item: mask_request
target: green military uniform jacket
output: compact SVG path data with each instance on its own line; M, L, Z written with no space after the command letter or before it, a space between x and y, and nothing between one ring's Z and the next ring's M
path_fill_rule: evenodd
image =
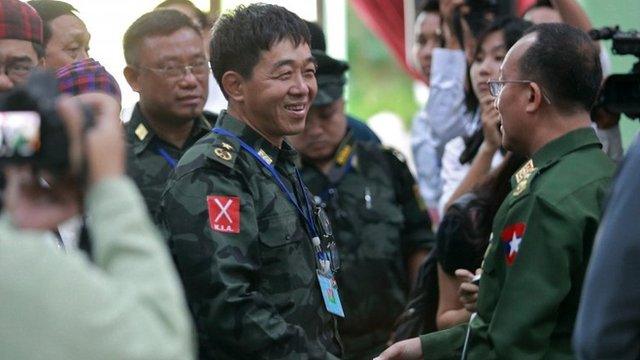
M170 173L175 165L187 149L191 147L197 140L208 133L211 128L210 120L215 120L215 116L209 120L202 115L195 119L194 128L181 150L157 137L140 110L140 105L136 104L130 120L125 126L127 143L127 174L134 180L141 192L153 219L156 219L162 193L164 189ZM166 159L160 153L162 149L170 159Z
M591 127L573 131L545 145L512 177L512 190L501 206L494 219L492 236L484 261L476 316L471 322L471 338L467 359L572 359L571 338L579 302L583 279L603 208L603 200L614 172L614 165L601 149L597 138ZM450 329L421 336L424 359L459 359L467 325L461 325Z
M416 183L401 155L394 150L382 148L379 144L356 142L349 131L336 151L333 168L326 175L303 159L303 177L311 192L323 201L332 225L341 260L341 267L337 277L346 318L339 320L339 331L344 344L344 359L371 359L385 348L396 319L405 307L410 286L408 276L406 259L416 250L429 248L433 242L430 219L420 198Z
M188 150L180 161L163 194L160 217L168 234L170 247L179 270L198 331L201 358L230 359L331 359L340 354L334 317L326 311L316 276L316 254L303 219L266 170L232 137L210 133ZM215 126L230 131L251 146L267 161L274 165L289 189L293 190L300 204L302 193L294 177L296 152L285 142L279 150L249 127L223 111Z

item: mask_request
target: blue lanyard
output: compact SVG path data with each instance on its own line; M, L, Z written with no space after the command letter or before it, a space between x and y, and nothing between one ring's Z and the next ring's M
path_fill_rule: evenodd
M240 146L259 162L262 166L268 170L274 180L281 190L287 197L289 201L298 211L302 216L307 224L313 238L319 238L313 220L311 207L305 191L304 190L304 185L299 171L296 168L296 176L304 197L306 212L299 205L294 195L285 185L276 169L259 155L254 148L247 144L236 135L223 128L215 128L211 131L217 134L224 135L235 139L239 142Z
M175 169L177 162L164 148L159 145L156 145L155 148L157 154L164 158L168 165L173 169Z

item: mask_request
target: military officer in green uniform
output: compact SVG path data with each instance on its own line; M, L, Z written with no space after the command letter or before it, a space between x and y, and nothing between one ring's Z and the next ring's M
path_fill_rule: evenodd
M210 119L204 118L202 110L207 97L209 67L200 31L185 15L173 10L158 10L143 15L130 26L124 37L124 50L127 63L124 73L133 90L139 93L140 98L126 127L127 146L127 173L134 180L141 191L150 212L155 217L160 203L160 199L170 173L184 152L211 129Z
M405 306L411 282L433 241L429 217L419 196L417 186L401 154L376 143L357 141L349 128L344 110L343 90L347 63L333 59L320 50L312 52L318 63L317 79L318 92L308 116L304 132L289 139L302 156L302 173L305 182L329 215L341 260L341 268L337 278L346 318L339 320L339 331L344 344L344 359L370 359L381 352L389 339L394 322Z
M530 160L512 177L512 190L499 209L493 223L493 234L483 263L477 303L477 311L470 323L395 344L381 355L380 359L460 359L463 351L467 359L573 359L571 340L584 276L603 207L603 200L615 168L604 153L590 125L589 110L595 99L601 80L601 71L597 49L585 33L564 24L545 24L534 27L510 49L502 65L500 79L489 83L502 119L503 144L507 149L529 156Z
M187 299L198 330L200 357L206 359L334 359L342 354L333 314L343 315L332 269L338 267L326 224L313 203L294 162L297 154L284 138L303 130L307 113L317 91L315 75L316 63L309 48L310 37L305 23L296 15L279 6L255 4L236 9L222 16L216 23L211 44L213 74L221 85L229 104L228 110L221 113L213 132L198 141L181 159L164 192L161 207L161 218L168 235L169 244L186 291Z

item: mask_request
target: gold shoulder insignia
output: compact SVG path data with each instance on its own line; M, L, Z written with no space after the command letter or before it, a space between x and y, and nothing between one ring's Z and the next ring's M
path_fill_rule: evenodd
M134 132L140 141L141 141L147 136L149 132L145 126L141 123L136 128Z
M220 158L226 161L228 161L232 159L232 156L230 152L222 148L215 148L214 150L214 154Z
M227 143L224 142L220 145L224 148L228 150L233 150L233 146Z
M516 181L518 185L525 180L529 178L529 177L536 169L532 160L529 160L516 172L515 177Z
M336 163L340 166L344 165L349 157L353 149L351 145L345 145L339 152L336 157Z
M528 183L528 179L524 179L523 181L517 183L517 185L513 192L513 195L516 196L520 195L526 188Z

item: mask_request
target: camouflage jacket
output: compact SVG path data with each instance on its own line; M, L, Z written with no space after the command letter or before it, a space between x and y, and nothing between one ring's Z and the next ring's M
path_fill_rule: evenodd
M302 176L312 193L321 199L330 218L341 259L341 268L337 277L346 318L339 320L339 331L345 347L345 358L370 359L381 352L390 336L394 322L405 306L410 286L408 277L406 259L413 251L431 247L434 241L430 220L419 194L419 190L402 156L394 150L383 148L380 144L357 142L348 133L336 152L334 167L325 175L312 165L303 160Z
M231 137L210 133L195 144L181 159L163 194L160 217L182 280L198 331L200 356L207 359L333 359L341 352L334 318L325 309L317 280L315 253L303 219L266 170ZM285 142L279 150L248 126L223 111L216 125L237 135L277 168L285 184L295 192L300 203L301 191L294 178L296 152Z
M129 122L125 124L127 144L127 174L133 179L140 190L153 219L156 218L161 196L166 184L169 175L174 167L159 152L161 148L173 161L177 162L188 148L192 146L198 139L208 133L211 128L210 121L203 116L197 118L191 134L181 150L169 144L156 135L141 112L139 104L137 104Z

